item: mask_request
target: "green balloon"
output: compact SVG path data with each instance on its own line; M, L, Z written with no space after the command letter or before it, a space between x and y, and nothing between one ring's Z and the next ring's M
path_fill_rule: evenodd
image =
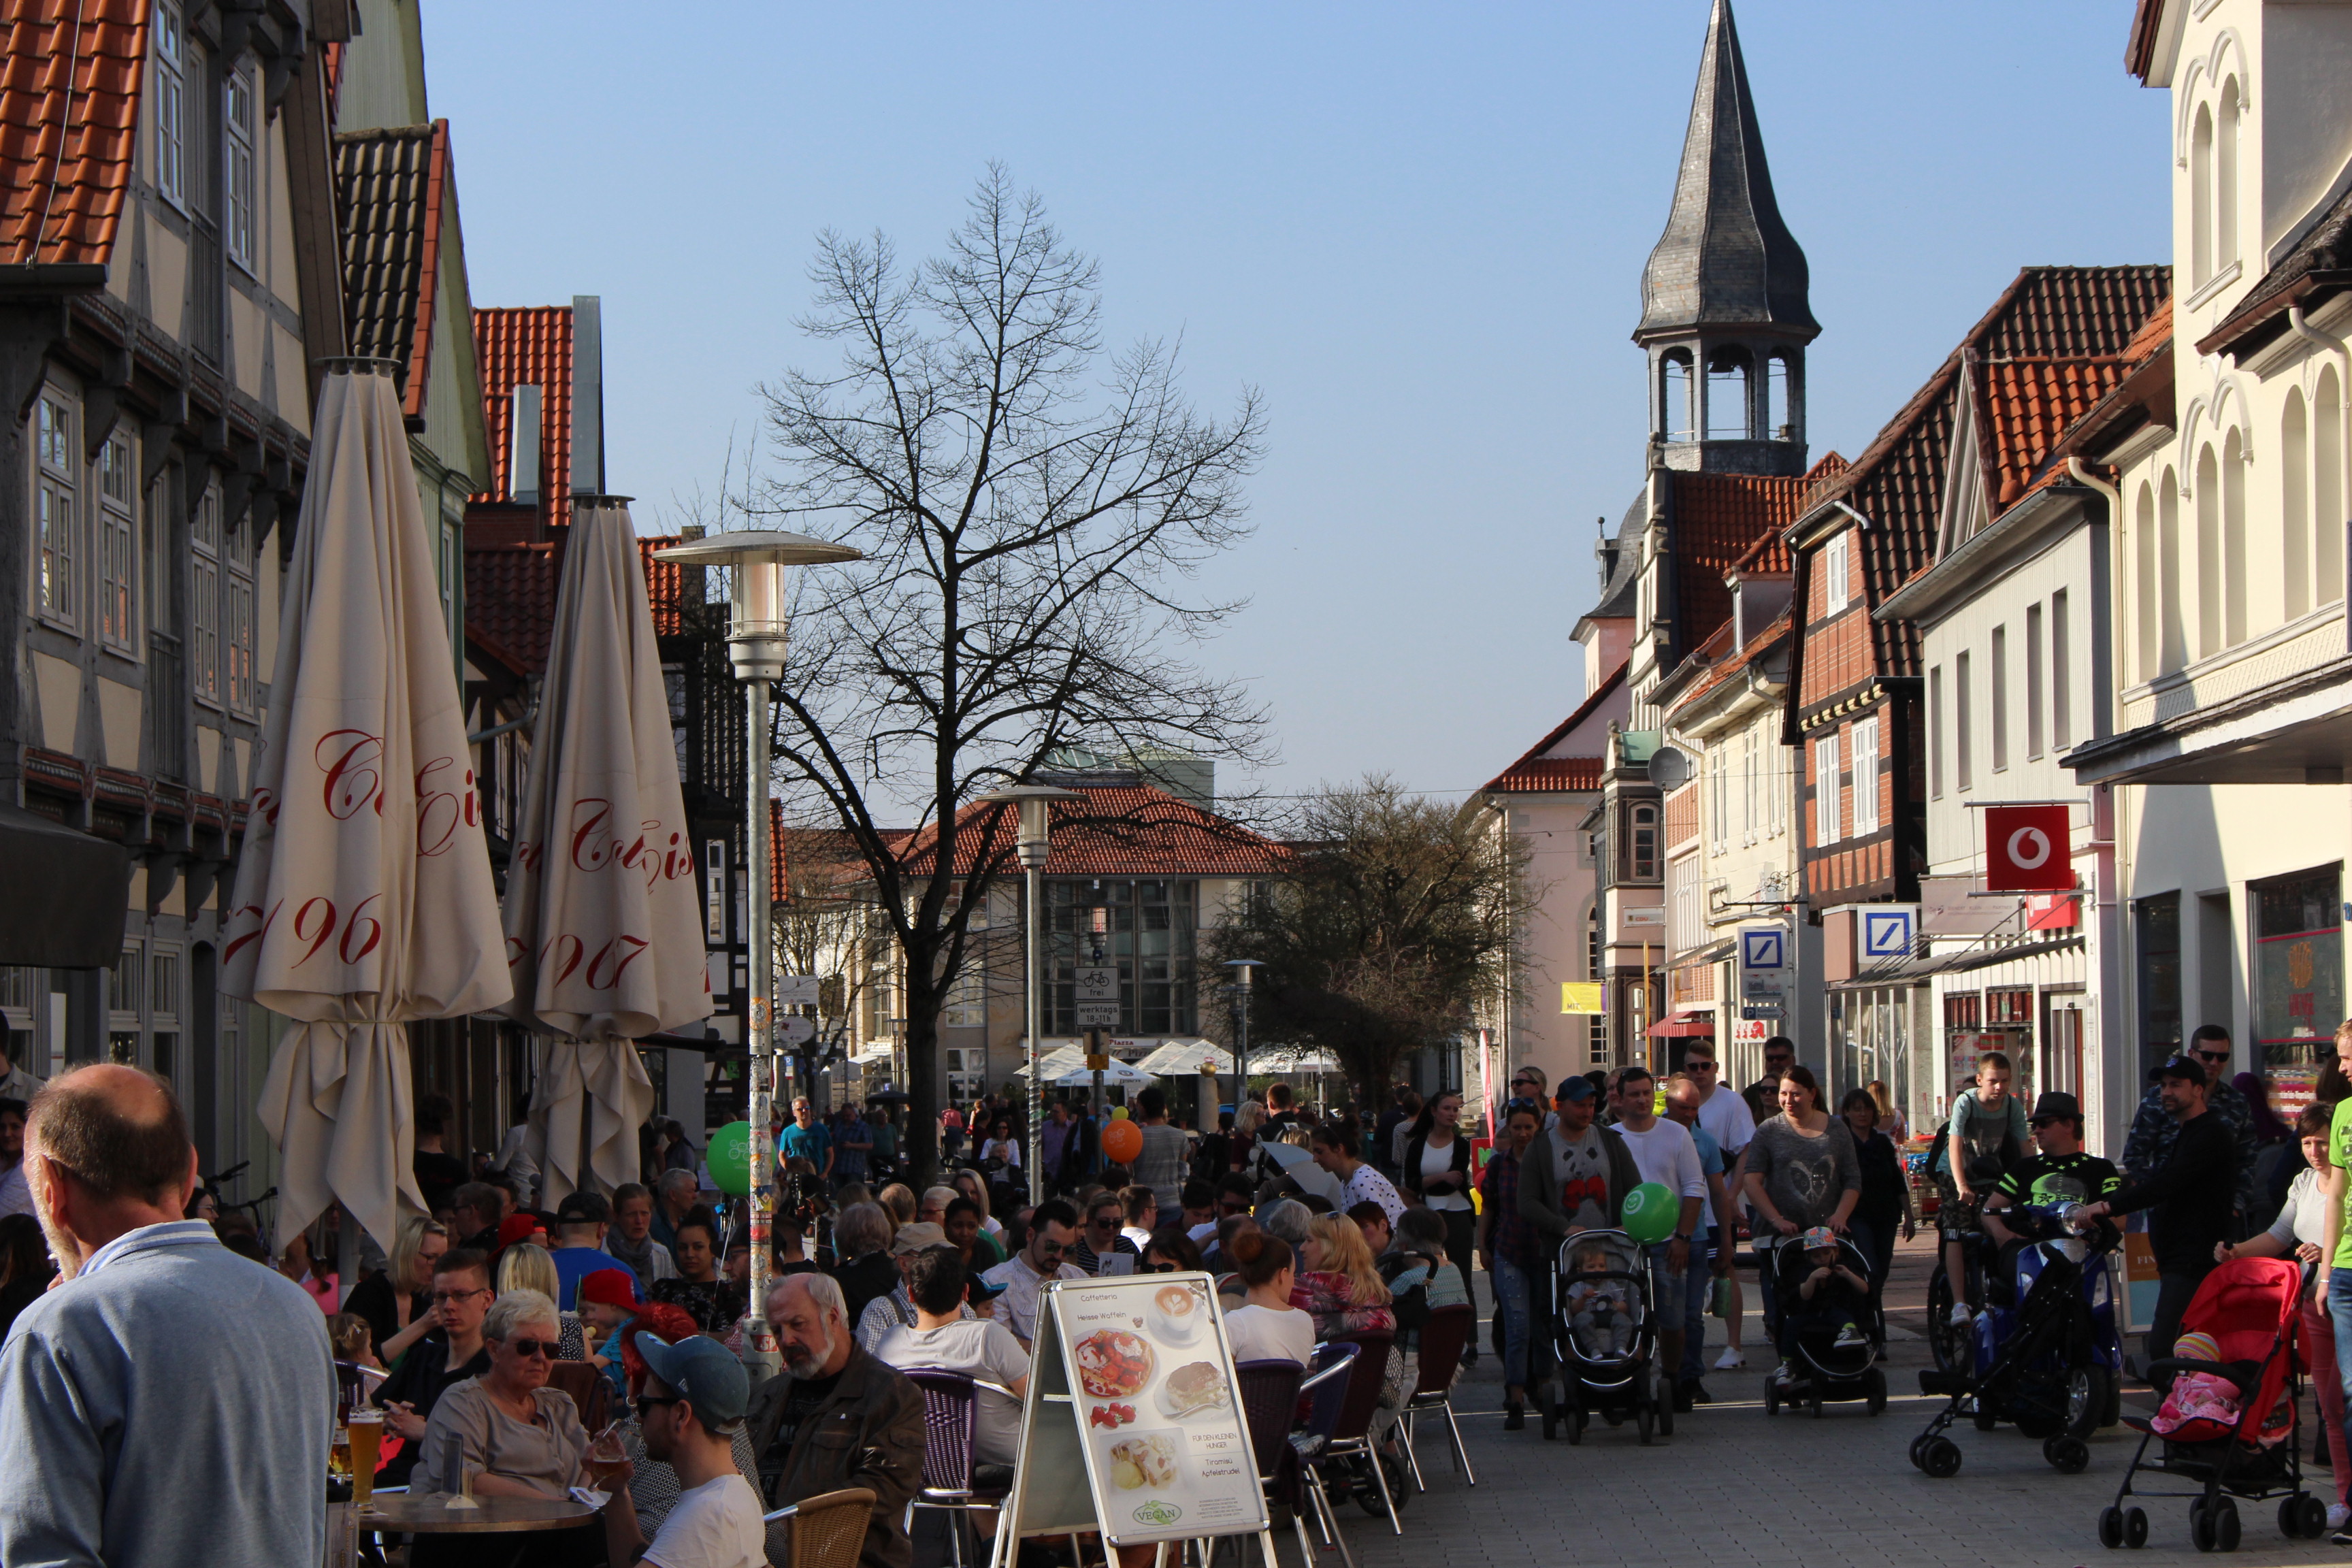
M750 1126L749 1121L739 1121L723 1126L711 1134L706 1155L714 1185L722 1192L740 1198L750 1192Z
M1633 1239L1647 1245L1665 1240L1673 1235L1679 1216L1680 1205L1665 1184L1643 1182L1626 1194L1622 1208L1623 1229Z

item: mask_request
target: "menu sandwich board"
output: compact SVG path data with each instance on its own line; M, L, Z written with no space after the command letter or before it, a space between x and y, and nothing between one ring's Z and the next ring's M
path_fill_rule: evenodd
M1014 1479L1003 1513L1014 1524L997 1532L994 1561L1009 1562L1020 1537L1098 1531L1112 1547L1210 1537L1259 1534L1269 1568L1275 1562L1267 1513L1213 1279L1203 1272L1046 1282L1042 1289Z

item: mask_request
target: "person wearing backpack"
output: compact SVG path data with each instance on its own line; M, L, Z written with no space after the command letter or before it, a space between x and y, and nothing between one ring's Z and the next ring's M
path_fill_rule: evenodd
M1949 1120L1937 1139L1940 1203L1937 1216L1948 1277L1953 1284L1952 1326L1965 1328L1982 1303L1969 1301L1969 1278L1966 1263L1968 1237L1981 1234L1981 1204L1993 1191L2001 1175L2024 1156L2029 1131L2026 1110L2021 1100L2010 1092L2013 1068L2005 1054L1990 1050L1978 1058L1975 1083L1958 1096Z

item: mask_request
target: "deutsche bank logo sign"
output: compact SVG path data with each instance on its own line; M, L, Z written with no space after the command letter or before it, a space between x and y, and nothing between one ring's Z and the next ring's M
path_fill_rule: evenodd
M1861 956L1871 960L1908 958L1916 946L1916 909L1908 906L1890 909L1864 910L1860 917Z
M1744 929L1740 933L1741 948L1740 964L1743 969L1772 971L1785 969L1785 931L1778 927Z

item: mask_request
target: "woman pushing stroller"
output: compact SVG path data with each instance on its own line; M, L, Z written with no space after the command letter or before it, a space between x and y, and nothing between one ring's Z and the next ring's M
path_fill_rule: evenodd
M1792 1378L1780 1310L1778 1253L1794 1238L1815 1227L1842 1232L1860 1198L1860 1168L1848 1128L1822 1109L1820 1083L1810 1068L1799 1063L1787 1069L1778 1088L1780 1113L1760 1124L1748 1152L1744 1185L1748 1203L1764 1223L1755 1227L1770 1328L1785 1353L1773 1379L1785 1386Z

